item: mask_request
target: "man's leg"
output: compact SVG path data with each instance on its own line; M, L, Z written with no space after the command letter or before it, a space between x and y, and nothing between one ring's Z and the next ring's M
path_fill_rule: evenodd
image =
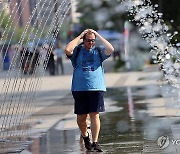
M87 114L82 114L84 115L77 115L77 121L80 131L81 129L81 134L83 135L81 135L84 141L86 149L89 150L90 150L92 149L92 145L90 141L89 134L87 132Z
M99 145L98 142L98 138L100 130L100 121L99 114L98 112L94 112L89 114L90 115L91 123L91 128L93 143L92 142L92 147L95 151L99 152L103 152L103 151Z
M98 140L99 133L100 129L100 122L99 113L97 112L91 112L93 113L89 113L91 121L91 126L92 138L93 142L97 142Z
M55 68L57 76L59 73L59 68L58 59L55 64Z
M60 57L59 61L61 68L61 73L63 76L64 72L64 69L62 57L61 59Z
M83 115L77 115L77 123L81 132L82 136L84 137L88 136L87 131L87 116L89 115L85 114L81 114Z

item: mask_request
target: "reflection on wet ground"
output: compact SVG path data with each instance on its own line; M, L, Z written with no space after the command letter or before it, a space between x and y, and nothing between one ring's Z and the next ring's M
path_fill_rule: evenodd
M108 89L108 91L106 97L109 97L117 101L117 107L121 107L123 108L121 111L108 113L104 116L102 116L102 127L100 141L105 151L105 153L112 153L116 154L123 153L132 153L132 152L136 153L140 153L142 152L143 144L143 132L142 125L141 121L137 120L136 121L135 115L136 111L136 107L133 101L134 89L129 88L113 89ZM137 108L145 107L142 106Z
M135 153L137 154L143 153L145 133L145 129L150 132L152 130L147 130L147 126L151 124L155 119L156 123L159 119L152 118L146 113L147 107L147 103L135 103L142 100L146 101L146 99L157 98L161 97L160 87L156 86L148 86L146 87L138 87L116 88L108 89L106 95L106 112L101 114L101 130L100 134L99 141L104 151L103 153L112 154L123 154L127 153L131 154ZM29 153L38 154L82 154L87 153L80 139L80 133L77 127L71 126L73 127L66 130L57 129L56 125L40 138L35 138L33 144L21 154ZM66 120L76 120L71 117L71 118ZM88 153L93 153L92 151Z

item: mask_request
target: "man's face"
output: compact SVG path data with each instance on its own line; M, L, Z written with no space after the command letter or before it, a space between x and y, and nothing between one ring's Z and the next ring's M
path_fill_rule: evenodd
M94 46L95 42L95 34L93 33L87 33L85 36L85 38L83 42L84 42L84 45L87 50L89 50Z

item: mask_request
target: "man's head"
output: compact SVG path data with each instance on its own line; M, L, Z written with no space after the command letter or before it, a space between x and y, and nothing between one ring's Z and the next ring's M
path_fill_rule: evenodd
M95 42L96 36L93 32L89 31L83 36L83 42L86 49L89 50L95 45Z

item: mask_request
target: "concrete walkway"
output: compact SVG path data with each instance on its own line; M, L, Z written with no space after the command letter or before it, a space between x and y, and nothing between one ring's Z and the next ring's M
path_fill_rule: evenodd
M47 131L58 123L58 130L67 130L77 128L75 117L73 113L73 101L70 89L71 89L72 67L69 60L65 59L64 63L65 67L65 75L51 76L46 72L44 77L40 78L42 85L35 98L35 104L34 113L31 117L31 121L33 125L31 133L35 137L47 132ZM153 88L154 86L159 87L167 84L161 81L161 73L156 65L144 67L144 70L140 72L124 72L112 73L111 71L114 64L113 60L107 60L104 65L105 69L105 76L107 88L133 87L147 87ZM167 107L167 101L169 101L170 97L161 97L157 98L151 98L140 101L133 102L139 104L146 104L148 106L146 113L153 117L177 117L178 119L179 113L179 109L175 108L171 108ZM177 135L178 130L176 125L172 125L172 134ZM0 84L4 84L3 83L4 78L2 73L1 75ZM156 90L155 89L150 89L151 93L155 96ZM27 83L30 83L31 79L27 79ZM26 154L26 151L23 151L22 154ZM151 142L146 144L151 145ZM143 94L146 91L142 91ZM61 123L59 124L59 120Z
M73 113L73 101L72 97L70 93L71 81L71 75L67 75L65 76L60 76L48 77L50 76L43 77L43 84L41 89L39 93L39 97L37 97L38 106L36 108L36 113L32 116L35 124L32 132L36 134L41 132L46 132L58 123L57 130L66 130L77 129L76 118ZM107 88L133 87L159 87L167 83L160 81L161 77L161 72L158 71L158 66L154 65L155 66L146 66L142 72L133 72L111 73L109 72L105 73L106 82ZM173 132L170 133L172 138L177 135L178 129L180 128L173 124L176 119L177 121L179 109L175 108L171 108L167 107L167 102L171 98L167 97L160 97L156 98L152 98L134 102L136 104L146 104L148 108L147 109L147 114L153 117L166 117L168 120L160 121L164 126L166 122L170 122L171 128L167 127ZM151 137L149 133L149 129L144 130L145 135L144 144L144 149L143 153L162 153L162 150L159 149L156 143L157 139L150 141ZM167 152L178 151L179 147L175 149L174 148ZM151 91L155 96L156 90L151 89ZM153 125L149 128L156 129L156 125ZM62 121L59 123L57 122Z
M33 127L36 129L47 131L47 129L51 128L56 122L64 118L67 114L72 113L73 107L73 102L68 102L65 107L64 104L66 104L62 101L70 97L71 80L72 76L71 75L67 75L63 76L47 76L42 78L43 83L40 91L36 100L37 103L36 107L36 111L34 115L33 116L34 121L38 124ZM163 84L157 80L160 78L160 72L154 71L156 72L137 72L115 73L105 73L105 76L107 88L125 87L142 86L155 85L159 85ZM149 80L142 80L146 78L149 78Z

